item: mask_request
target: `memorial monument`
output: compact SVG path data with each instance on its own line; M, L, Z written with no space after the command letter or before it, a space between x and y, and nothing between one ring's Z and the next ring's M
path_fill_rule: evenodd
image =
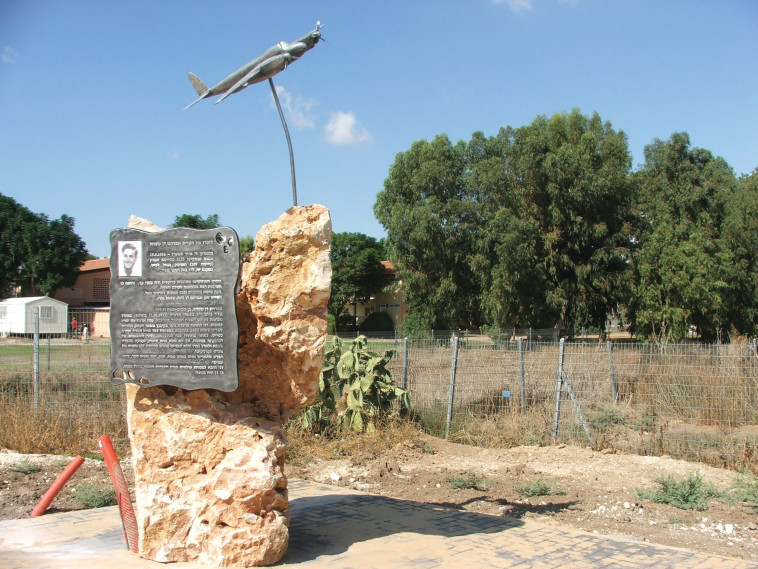
M294 206L256 233L255 248L240 264L236 234L230 227L210 230L162 229L132 215L128 227L111 233L111 382L126 385L127 419L135 478L139 555L158 562L197 562L210 567L246 567L275 564L287 552L289 514L283 421L316 399L326 333L327 304L331 285L331 222L328 210L321 205L297 206L293 153L284 117L276 99L290 150ZM222 98L268 78L275 98L277 94L270 78L319 42L321 25L291 44L282 41L211 89L190 73L199 98L189 106L209 96L225 93Z

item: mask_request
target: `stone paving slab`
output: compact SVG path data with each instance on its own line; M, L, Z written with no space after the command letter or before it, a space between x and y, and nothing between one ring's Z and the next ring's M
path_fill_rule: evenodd
M299 480L290 480L291 523L289 551L278 567L297 567L343 569L524 568L574 568L579 569L626 568L758 569L758 564L735 559L696 553L681 549L592 534L571 528L548 525L537 522L465 512L448 508L367 494ZM127 551L117 507L49 514L33 519L0 521L0 569L201 569L201 565L188 563L161 564L143 559Z

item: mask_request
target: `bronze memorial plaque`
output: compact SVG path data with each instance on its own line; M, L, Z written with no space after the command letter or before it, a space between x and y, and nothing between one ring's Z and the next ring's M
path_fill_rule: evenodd
M234 230L226 226L213 229L176 228L154 233L133 229L118 229L111 232L110 282L111 380L113 384L132 383L144 386L169 385L185 389L216 389L229 392L238 388L237 355L238 336L235 305L235 293L240 269L238 237Z

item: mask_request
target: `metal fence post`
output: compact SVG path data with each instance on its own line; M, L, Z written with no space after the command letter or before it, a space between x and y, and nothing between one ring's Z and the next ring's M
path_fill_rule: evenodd
M39 333L40 308L34 308L33 315L33 379L34 385L33 400L35 419L38 414L40 385L39 364Z
M561 390L563 378L564 345L564 339L561 337L559 344L559 351L558 370L555 397L556 398L553 425L553 438L557 438L560 412L560 408Z
M525 416L526 409L526 405L525 401L526 397L525 380L524 355L523 341L520 337L517 342L518 346L519 358L519 366L520 386L521 408L521 415Z
M612 347L612 343L609 339L606 343L609 362L609 367L612 395L614 406L618 401L618 388L615 375L614 363L613 358Z
M457 366L458 354L458 336L453 336L452 354L451 373L449 391L448 405L446 421L445 440L449 437L452 419L455 387Z
M402 388L407 391L408 389L408 364L409 338L405 337L403 341L403 347L402 370ZM401 407L404 408L405 407L401 398Z

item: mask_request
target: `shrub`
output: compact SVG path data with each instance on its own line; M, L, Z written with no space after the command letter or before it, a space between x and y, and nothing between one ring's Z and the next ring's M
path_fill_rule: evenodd
M342 332L351 331L355 331L355 319L352 314L346 312L341 314L337 317L336 324L336 330Z
M740 501L744 502L751 507L754 513L758 513L758 478L751 475L742 475L734 484L735 495Z
M37 465L31 463L27 461L23 461L18 464L10 466L9 469L10 471L28 475L32 473L40 472L41 468Z
M460 475L449 475L447 478L447 483L450 488L455 489L474 489L484 491L492 487L492 483L470 470L465 473Z
M360 324L359 328L361 332L389 332L394 330L394 322L391 316L385 312L373 312Z
M699 472L691 474L685 478L676 478L672 476L662 476L655 479L658 488L648 489L635 489L634 494L641 499L646 499L658 503L668 504L680 509L701 511L707 508L711 499L721 495L714 485L703 480L702 476Z
M111 488L86 484L80 484L75 488L74 493L75 498L84 506L88 508L98 508L116 505L117 501L115 490Z
M396 414L379 422L374 433L359 433L350 428L341 432L339 437L318 435L304 429L298 417L293 418L285 426L287 441L287 463L303 466L311 464L315 461L328 460L338 457L361 455L376 456L393 448L420 448L422 453L425 452L420 431L415 423L403 419Z
M546 480L541 476L539 476L529 481L517 484L514 486L514 490L520 495L524 497L531 497L555 495L564 495L568 492L563 488L554 480Z

